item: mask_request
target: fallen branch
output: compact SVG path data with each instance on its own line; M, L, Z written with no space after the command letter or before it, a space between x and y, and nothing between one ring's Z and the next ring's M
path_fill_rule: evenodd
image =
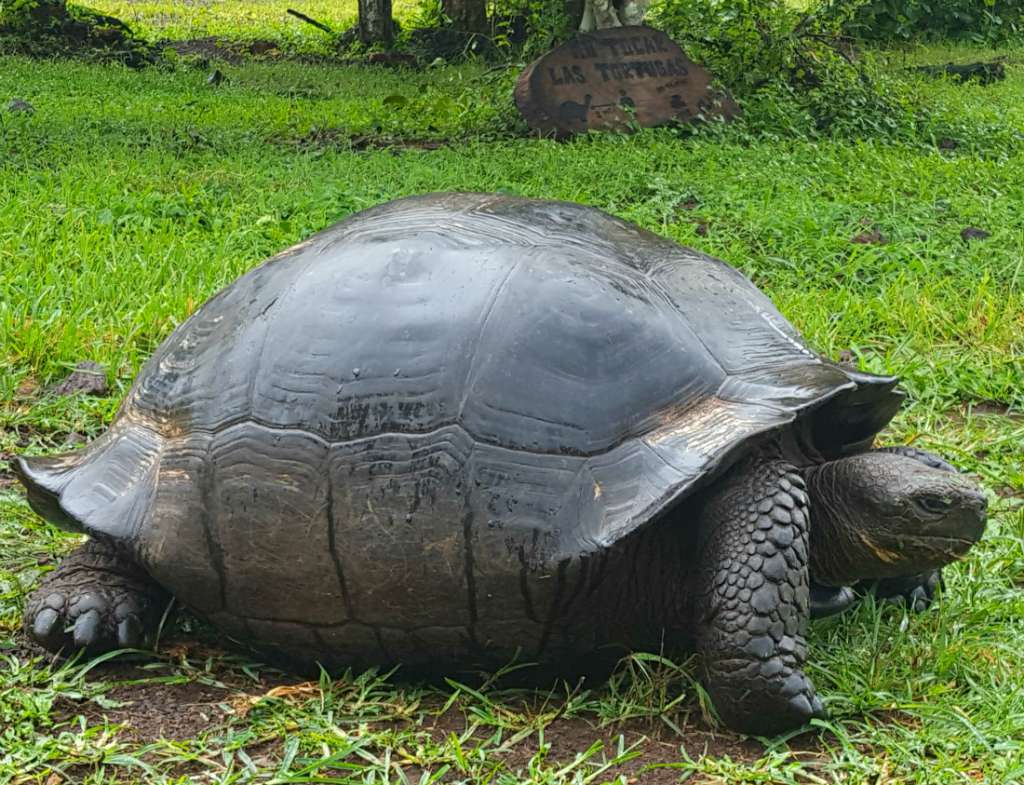
M334 35L334 31L329 26L310 17L296 10L288 8L287 13L321 30L330 35Z
M983 86L1005 79L1005 68L1002 60L994 60L989 62L979 62L963 64L930 65L914 67L908 70L936 77L943 76L949 76L963 83L976 78Z

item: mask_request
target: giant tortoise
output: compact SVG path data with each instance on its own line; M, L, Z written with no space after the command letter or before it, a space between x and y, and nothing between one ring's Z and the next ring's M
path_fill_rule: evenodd
M734 268L590 207L502 195L441 194L403 199L361 212L273 258L221 291L172 333L143 368L108 431L81 451L57 457L19 458L16 468L39 515L90 538L43 581L26 607L26 629L51 650L96 652L142 644L152 633L169 593L229 636L302 665L401 664L412 672L500 666L512 659L568 667L630 649L697 650L702 681L724 721L742 731L772 734L824 713L804 668L808 617L846 608L861 580L894 581L898 592L927 600L941 566L963 555L984 531L986 504L981 491L941 460L913 449L873 450L873 439L901 405L895 379L860 373L820 358L764 295Z

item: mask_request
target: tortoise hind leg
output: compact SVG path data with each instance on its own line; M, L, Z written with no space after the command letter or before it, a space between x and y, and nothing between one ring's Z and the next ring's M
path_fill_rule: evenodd
M701 537L698 578L697 639L704 684L721 718L735 730L767 736L794 728L825 712L812 684L802 670L806 657L805 633L809 615L808 544L808 500L803 480L796 467L772 458L756 457L735 468L710 492L700 514Z
M130 648L144 645L155 630L167 599L167 594L137 566L110 546L96 540L90 540L63 560L55 570L45 577L39 586L29 597L24 614L24 624L27 634L46 649L69 655L80 649L92 655L119 648Z

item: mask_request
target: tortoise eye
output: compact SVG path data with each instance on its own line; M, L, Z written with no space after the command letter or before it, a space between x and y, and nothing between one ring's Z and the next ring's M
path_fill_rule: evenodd
M951 501L943 497L931 495L925 495L915 499L915 503L926 512L930 514L942 514L947 512L951 509L952 505Z

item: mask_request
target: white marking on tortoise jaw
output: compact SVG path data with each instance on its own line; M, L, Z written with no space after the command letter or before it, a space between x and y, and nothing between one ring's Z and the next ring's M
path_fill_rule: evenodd
M899 554L885 549L878 545L873 541L862 531L856 530L857 535L864 545L882 561L888 564L898 563L901 558Z

